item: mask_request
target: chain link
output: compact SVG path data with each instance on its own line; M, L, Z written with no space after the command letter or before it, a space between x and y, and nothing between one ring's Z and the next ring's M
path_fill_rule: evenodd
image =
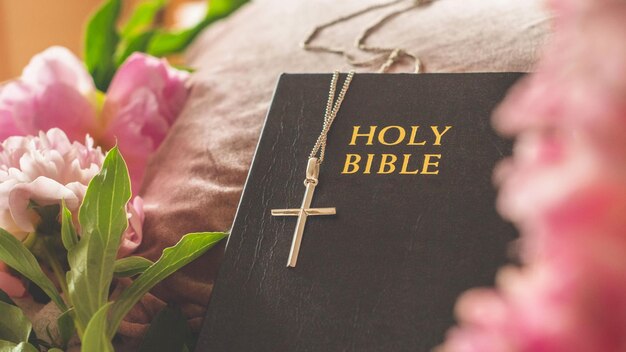
M335 71L332 78L329 91L329 95L326 107L323 126L322 130L310 154L309 158L317 157L319 152L318 163L320 164L323 162L327 143L327 136L334 121L341 107L343 101L355 74L354 70L349 72L337 97L335 98L339 77L340 75L338 71Z

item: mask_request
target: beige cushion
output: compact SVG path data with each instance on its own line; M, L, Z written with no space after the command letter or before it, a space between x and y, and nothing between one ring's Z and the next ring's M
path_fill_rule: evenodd
M150 165L144 190L147 212L144 241L139 252L155 260L164 247L172 245L185 233L197 231L226 230L230 227L278 75L283 72L330 72L336 69L348 70L346 63L338 56L303 52L298 44L315 25L381 0L266 0L251 3L225 21L215 25L203 34L188 54L189 63L198 69L193 78L193 92L186 108ZM440 0L421 10L414 10L397 18L371 39L369 44L404 47L420 55L429 72L506 71L526 71L532 68L548 27L548 17L541 9L536 0ZM162 307L162 300L181 306L195 328L200 326L223 250L223 244L157 288L133 312L122 327L122 334L133 337L141 335L154 314ZM324 32L318 42L350 47L360 31L389 10L384 10ZM411 70L407 64L397 69L404 71Z

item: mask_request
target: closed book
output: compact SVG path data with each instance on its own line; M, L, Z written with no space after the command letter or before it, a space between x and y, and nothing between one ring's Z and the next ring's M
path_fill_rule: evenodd
M428 351L442 342L446 332L454 323L454 305L460 293L471 288L492 285L497 269L508 261L508 247L517 235L513 227L497 215L492 172L498 161L510 154L511 143L495 134L490 123L490 114L521 75L517 73L472 73L464 74L356 74L328 137L327 146L311 208L336 208L336 215L308 216L295 267L286 267L298 216L272 216L272 209L300 209L303 200L308 157L322 129L331 74L285 74L280 77L243 193L196 351Z

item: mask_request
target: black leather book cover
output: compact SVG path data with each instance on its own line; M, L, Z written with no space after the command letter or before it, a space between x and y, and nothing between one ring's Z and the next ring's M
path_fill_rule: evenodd
M453 310L458 294L472 287L492 285L497 268L507 261L507 247L516 235L511 225L504 222L495 211L495 191L491 179L494 165L510 152L510 144L491 131L490 113L521 74L508 73L479 73L471 74L356 74L331 131L312 206L316 208L336 207L336 216L311 216L307 220L296 268L286 267L297 217L273 217L271 209L300 208L305 190L304 182L308 156L321 130L331 74L289 74L281 75L227 245L225 258L209 306L197 351L233 352L328 351L428 351L443 341L446 330L454 324Z

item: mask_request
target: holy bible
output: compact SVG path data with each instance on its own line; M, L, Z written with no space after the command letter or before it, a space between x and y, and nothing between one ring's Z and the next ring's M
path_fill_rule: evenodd
M501 219L495 211L495 191L490 177L496 163L510 153L511 143L495 135L490 125L490 114L521 73L478 73L470 74L356 74L329 134L323 163L315 170L315 163L307 162L322 127L331 74L284 74L280 78L245 187L196 351L269 351L428 351L443 341L446 332L454 323L453 308L460 293L474 287L492 285L497 269L507 262L507 246L516 237L513 227ZM292 261L290 252L297 222L302 234L299 250ZM319 183L307 185L303 181L310 172L319 172Z

